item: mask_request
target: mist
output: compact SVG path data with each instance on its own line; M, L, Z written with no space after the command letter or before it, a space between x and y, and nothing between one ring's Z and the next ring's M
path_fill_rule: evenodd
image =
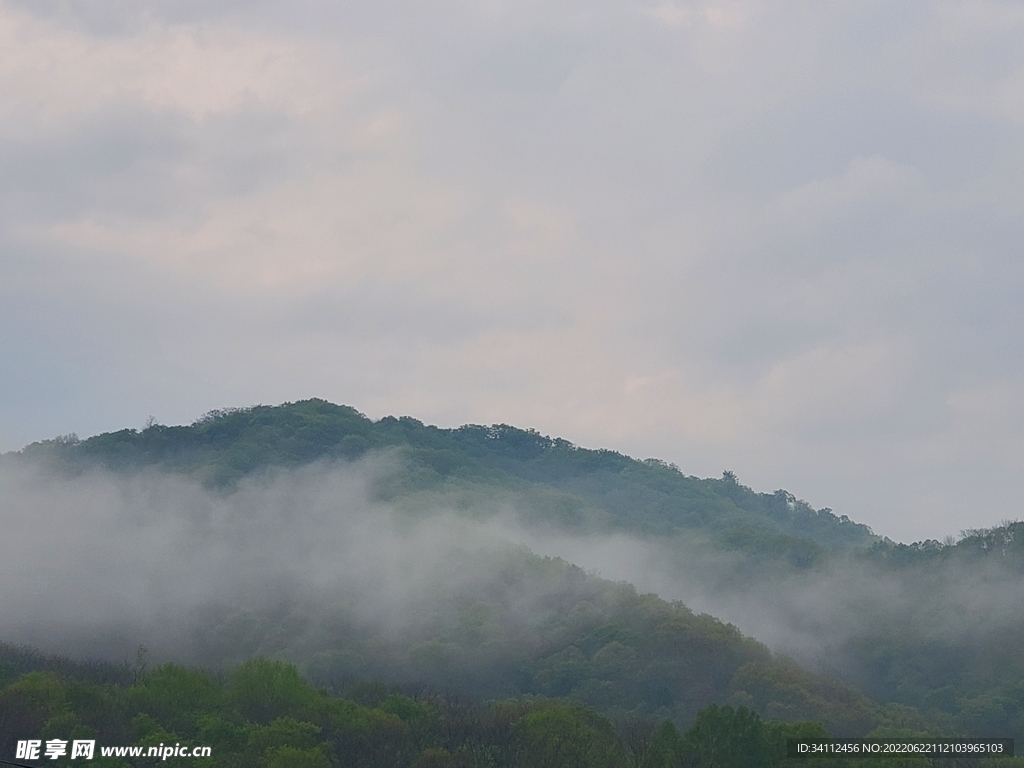
M128 476L98 470L68 478L35 464L6 465L0 472L0 513L5 534L0 545L0 577L5 585L0 604L5 641L23 642L65 653L111 655L143 643L159 654L188 655L197 615L218 605L249 612L315 600L329 594L358 620L399 627L411 606L442 576L449 585L473 576L443 571L456 548L478 549L493 544L478 527L441 510L421 519L399 518L388 506L371 501L370 485L391 467L387 457L350 465L315 465L298 470L274 472L246 480L231 494L208 489L186 476L150 471Z
M125 659L145 645L155 659L214 665L237 662L252 654L281 655L303 663L346 653L352 675L399 663L388 645L428 640L440 623L466 625L466 605L487 604L475 621L501 625L510 643L519 642L553 610L570 610L574 601L557 602L550 578L523 565L527 549L543 557L559 558L612 581L622 581L716 617L810 667L856 680L865 678L863 646L889 636L911 645L954 648L1018 628L1024 578L989 560L969 569L955 563L936 569L882 569L857 556L833 558L806 570L778 569L720 549L701 537L646 538L624 534L581 534L540 522L513 493L456 506L442 494L415 495L398 502L383 502L380 487L402 469L397 455L379 454L354 463L321 463L249 477L231 491L210 489L188 476L151 470L127 475L96 469L72 477L28 460L0 462L0 581L0 640L76 657ZM480 657L481 666L499 657L496 650Z
M777 568L773 564L752 562L750 556L724 551L702 536L643 539L627 535L575 537L548 534L524 537L535 552L560 556L609 579L627 581L642 591L655 593L664 599L683 601L692 611L708 613L816 671L839 676L880 697L894 695L881 678L902 661L889 657L896 646L920 668L922 678L941 674L942 665L956 665L946 672L951 679L964 672L964 665L990 667L985 674L997 681L999 664L1013 664L1023 623L1019 609L1024 599L1024 575L1003 556L978 560L952 559L937 566L880 567L877 562L854 554L836 556L805 570Z

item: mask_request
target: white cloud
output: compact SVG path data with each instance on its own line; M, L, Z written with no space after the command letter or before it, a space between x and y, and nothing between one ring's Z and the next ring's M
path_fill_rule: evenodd
M767 217L772 220L783 219L803 227L824 226L834 223L837 218L848 218L858 215L866 206L891 205L904 205L921 196L922 186L914 169L878 156L853 159L841 176L811 181L782 195L767 211Z
M695 14L690 6L667 2L652 8L644 9L649 16L670 27L678 27L688 22L694 18Z
M57 223L47 234L55 241L77 252L119 253L123 258L144 261L160 270L181 273L212 284L225 291L248 293L309 294L331 285L351 286L370 279L386 282L408 281L445 267L442 260L457 257L432 246L433 260L422 259L422 250L460 214L458 198L386 164L353 167L348 173L289 180L255 195L211 201L201 222L165 220L106 223L91 219Z
M96 37L54 26L23 11L0 4L0 108L0 128L8 137L66 130L69 124L117 104L134 103L157 112L178 112L199 123L212 116L255 106L305 120L336 106L337 101L357 88L360 80L341 69L341 55L314 41L303 41L251 31L205 25L149 25L129 37Z
M887 426L885 422L903 404L914 363L914 350L907 339L885 339L844 345L832 343L806 350L790 358L778 361L755 385L755 408L772 428L785 432L793 429L826 432L844 428L859 429L865 421L873 421L873 431L884 433Z
M58 18L26 3L0 3L0 385L0 442L7 450L52 434L140 425L148 414L184 421L211 407L325 396L379 415L395 412L443 422L503 421L675 462L692 472L740 471L742 480L793 490L874 525L903 509L925 526L935 478L960 477L962 487L942 486L954 511L974 484L988 484L999 516L1016 489L975 469L969 455L1017 456L1005 426L979 403L1011 404L1024 391L1019 334L1020 91L1019 8L997 3L799 5L605 0L557 6L534 2L343 7L204 4L199 11L150 3L114 32L73 7ZM985 523L951 513L941 519L955 529Z
M703 15L711 26L719 28L727 28L738 27L747 21L747 15L744 10L737 4L729 5L709 6L704 9Z

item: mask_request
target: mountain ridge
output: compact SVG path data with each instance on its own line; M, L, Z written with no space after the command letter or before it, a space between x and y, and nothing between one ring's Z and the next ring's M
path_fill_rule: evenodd
M244 477L267 467L293 467L319 460L355 460L373 451L396 450L422 473L433 473L435 483L451 478L504 483L515 480L543 485L609 512L615 528L662 536L678 529L705 529L720 533L746 530L795 537L828 549L868 546L879 540L867 526L823 508L817 510L784 489L760 494L741 484L733 473L726 471L721 479L704 479L684 474L678 467L657 459L636 459L609 449L586 449L565 440L504 424L439 428L410 417L385 416L375 422L349 406L335 405L319 398L276 405L211 411L186 427L149 424L143 430L127 429L79 439L74 435L31 444L15 455L50 458L69 468L83 468L91 463L119 470L156 466L183 472L200 472L212 486L230 487Z
M657 459L638 460L610 450L594 450L509 425L438 428L409 417L370 419L351 407L307 400L281 405L214 411L186 426L149 425L87 438L62 437L0 456L0 466L49 466L53 477L82 478L115 486L125 477L142 505L155 497L146 477L160 482L159 493L184 491L210 518L270 526L287 538L277 512L297 503L320 510L305 523L332 522L342 510L323 478L347 471L368 479L365 513L379 534L384 517L416 531L424 516L449 521L432 532L442 542L456 521L495 535L509 532L504 507L541 543L563 537L546 552L551 556L566 542L605 542L594 557L617 556L622 545L635 546L640 565L632 573L659 568L662 582L647 582L639 592L654 592L740 626L745 635L792 654L808 669L829 672L882 706L887 714L874 722L937 723L944 732L1024 734L1024 622L1016 611L1024 591L1024 522L967 532L958 540L895 543L828 509L815 510L789 492L756 493L728 472L715 479L695 478ZM580 634L572 610L588 600L571 601L553 569L550 583L537 596L553 624L521 639L536 655L500 645L517 624L504 612L517 601L507 582L471 581L471 586L491 589L487 601L448 593L445 623L420 622L415 636L387 650L380 635L365 635L342 615L297 611L285 603L242 610L228 599L210 615L208 644L224 643L248 653L292 653L330 679L351 675L354 668L432 670L436 681L459 659L476 659L485 691L492 658L508 673L495 684L504 691L571 695L599 706L629 707L620 694L631 689L651 707L660 699L639 681L669 656L671 644L647 650L610 608L596 635ZM783 707L787 688L795 692L794 709L807 715L823 679L795 665L790 672L738 665L717 680L712 699L674 678L676 712L682 717L700 703L731 700L773 717L767 707ZM258 495L283 478L286 506L272 509ZM159 509L189 531L194 521L170 502ZM319 545L315 532L310 541L294 540L288 557ZM550 568L532 554L521 562L525 570ZM252 521L241 505L255 502L265 517ZM336 627L336 635L304 631L320 625ZM226 545L235 533L210 528ZM723 636L709 624L696 637ZM849 716L820 716L834 726ZM713 654L727 649L710 640ZM618 580L639 583L631 574Z

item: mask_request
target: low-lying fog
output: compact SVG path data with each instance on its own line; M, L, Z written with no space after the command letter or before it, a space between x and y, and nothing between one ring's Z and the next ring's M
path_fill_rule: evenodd
M613 580L622 580L737 625L742 631L819 669L843 663L835 650L883 626L899 627L900 636L951 643L1016 623L1022 590L1020 577L1001 570L883 573L853 559L777 579L750 579L736 555L717 552L704 542L684 539L649 540L622 534L581 536L525 523L513 496L456 513L440 496L409 513L372 500L375 482L396 468L394 457L380 456L350 465L318 465L246 479L233 494L210 491L186 476L151 471L127 476L98 470L72 478L20 460L0 463L0 641L29 643L44 650L77 656L125 659L140 643L150 647L155 657L195 660L195 626L206 609L224 606L254 611L334 602L359 622L399 633L437 596L485 583L492 556L509 542L524 545L539 555L557 556ZM517 610L531 610L525 597Z

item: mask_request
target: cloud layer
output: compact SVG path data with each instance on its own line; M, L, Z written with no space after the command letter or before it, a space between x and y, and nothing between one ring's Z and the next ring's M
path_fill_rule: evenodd
M533 559L526 552L561 558L608 579L623 581L731 623L747 634L815 669L836 673L883 697L896 695L879 659L889 652L934 671L950 658L960 658L966 679L988 679L1015 664L1013 638L1020 636L1021 576L1005 557L952 559L919 567L884 567L860 558L838 556L807 570L721 549L693 532L668 539L622 534L580 534L539 521L529 499L510 491L458 499L426 491L385 504L377 492L400 467L394 455L374 455L354 464L320 463L248 477L231 493L211 491L186 476L148 470L126 475L95 469L73 476L27 461L0 462L0 582L0 640L82 658L131 659L141 644L152 652L154 663L168 660L217 666L241 661L254 654L283 656L300 663L336 662L357 676L376 675L396 658L416 669L415 649L450 640L472 610L506 641L478 648L467 676L508 665L511 653L535 646L554 616L597 594L616 599L593 582L578 594L558 565Z

